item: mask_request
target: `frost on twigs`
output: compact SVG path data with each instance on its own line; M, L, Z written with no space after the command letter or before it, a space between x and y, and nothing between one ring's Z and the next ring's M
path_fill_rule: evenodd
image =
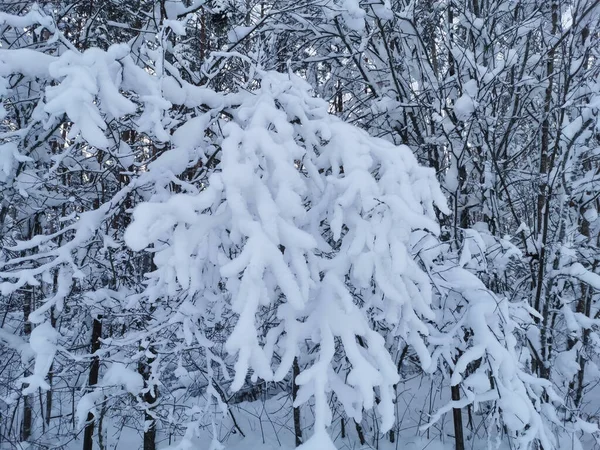
M424 369L432 363L424 340L429 332L424 320L432 319L430 282L411 255L409 242L414 229L438 233L434 205L443 211L447 209L433 171L419 166L410 150L372 137L328 114L326 102L312 97L308 85L297 77L265 72L259 78L260 89L227 99L219 128L223 132L212 142L220 147L219 163L211 169L201 190L151 200L135 208L132 222L125 234L126 243L136 251L152 246L157 270L152 273L147 290L157 296L157 288L173 296L183 295L195 304L199 318L232 312L236 319L224 347L236 359L232 390L239 390L250 372L255 379L280 381L289 373L295 356L300 358L305 368L297 379L300 389L296 401L297 405L315 397L315 436L324 436L331 419L329 396L332 391L349 416L360 420L363 409L374 408L376 390L383 431L393 426L393 385L400 380L383 338L373 327L374 322L392 331L388 339L405 339L417 352ZM316 350L308 358L302 348L307 345ZM157 161L149 172L164 173ZM186 151L191 151L189 140L184 140ZM199 139L195 146L207 145Z
M460 387L460 398L450 401L435 412L421 429L426 430L441 420L445 413L470 406L475 413L488 411L490 423L498 424L486 432L491 442L497 433L507 433L516 449L530 449L534 442L541 442L545 448L555 448L556 441L545 415L563 402L549 381L532 375L529 368L531 362L521 348L519 341L524 338L524 331L532 326L534 311L521 302L513 302L490 291L473 272L485 272L489 266L499 271L507 265L510 258L517 257L519 252L507 242L494 240L480 225L464 231L465 237L459 255L449 250L448 244L441 245L435 237L421 233L414 233L418 239L413 248L428 270L435 294L433 307L437 316L428 341L433 349L432 355L433 365L448 373L449 385ZM488 260L490 249L494 259Z

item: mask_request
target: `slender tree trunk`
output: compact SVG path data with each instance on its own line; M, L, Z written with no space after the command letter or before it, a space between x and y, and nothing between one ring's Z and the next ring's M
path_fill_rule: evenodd
M156 422L154 418L147 412L145 412L145 419L147 426L144 432L143 445L143 450L155 450L156 446ZM145 402L151 401L153 404L156 399L153 397L148 399L149 394L145 394Z
M32 427L33 394L29 394L24 397L23 408L23 417L21 425L21 442L27 441L31 437ZM29 318L31 312L34 293L34 287L30 287L25 291L25 295L23 303L23 312L24 324L23 328L26 341L28 341L32 331L32 325ZM29 370L27 370L24 375L27 376L31 374Z
M139 362L138 371L143 377L146 390L142 396L145 403L144 421L143 450L156 450L156 420L151 412L152 408L157 399L158 391L156 386L150 386L151 366L155 359L154 357L150 357L144 362ZM152 347L147 350L154 354Z
M453 417L455 440L455 450L464 450L465 448L463 432L462 409L460 408L453 408ZM453 401L460 401L460 385L455 385L451 387L451 396Z
M365 445L366 441L362 427L359 422L354 421L356 430L359 438L360 445Z
M102 317L99 316L93 320L91 343L91 351L93 355L100 349L100 340L102 332ZM93 450L94 421L94 417L92 413L88 413L87 422L84 432L83 450ZM92 360L88 380L88 387L91 388L98 383L100 363L99 357L95 355Z
M544 285L546 281L546 265L547 261L546 246L549 235L550 219L550 193L547 174L554 169L549 167L551 158L549 154L550 148L551 117L554 85L554 66L555 50L549 50L545 69L548 77L548 83L545 94L544 111L541 133L541 145L539 175L540 179L537 203L537 228L540 244L534 308L538 311L542 311L542 320L540 334L542 364L538 364L537 370L540 377L548 379L550 374L550 370L546 363L551 358L548 349L548 331L550 306L548 298L543 298L545 294ZM552 26L551 35L555 37L558 27L558 2L552 1Z
M302 444L302 433L300 411L300 407L296 405L293 409L294 424L295 438L295 442L296 448ZM295 358L293 362L292 371L292 398L294 403L296 399L299 387L296 383L296 378L300 375L300 370L297 358ZM343 421L342 426L343 428Z
M52 388L53 380L53 365L51 365L48 374L48 383L50 387L46 392L46 399L45 412L46 416L45 419L46 425L49 426L52 412L53 400L53 392ZM55 309L53 306L50 310L50 322L53 328L56 328L56 322ZM56 275L54 284L56 293L56 285L57 287L56 279Z

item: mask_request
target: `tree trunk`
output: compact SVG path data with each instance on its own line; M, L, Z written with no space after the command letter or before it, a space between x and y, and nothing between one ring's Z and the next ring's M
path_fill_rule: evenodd
M296 405L293 409L294 426L295 436L295 442L296 448L302 444L302 431L300 419L300 407ZM299 365L296 357L293 362L292 371L292 398L294 403L296 399L299 387L296 383L296 379L300 373Z
M549 311L554 308L549 305L549 299L543 285L547 282L546 270L547 258L547 244L549 236L550 220L550 189L548 175L554 168L552 162L554 158L550 157L551 114L553 105L554 73L554 66L555 50L551 49L548 53L546 64L546 72L548 77L544 103L544 117L541 129L541 144L539 174L539 189L537 199L537 231L539 238L539 255L534 306L536 310L542 312L542 318L540 326L540 342L542 363L538 364L537 373L541 378L550 379L550 369L546 364L550 359L550 352L548 348L549 336L548 326L550 320ZM552 12L551 35L556 36L558 29L558 3L554 0L551 6Z
M91 353L94 354L100 349L100 341L102 330L102 317L99 316L93 320L91 343ZM87 422L84 433L83 450L93 450L94 419L93 413L88 413ZM88 379L88 388L90 388L98 383L100 363L99 357L97 356L93 356Z
M353 421L355 422L355 426L359 439L359 441L361 445L365 445L366 441L362 427L359 422Z
M453 420L454 424L455 444L455 450L465 450L463 431L462 412L461 408L453 408ZM460 389L459 385L455 385L451 387L451 395L453 401L460 401Z
M138 367L138 371L143 377L146 390L142 396L145 403L144 421L143 450L156 450L156 420L151 413L152 405L156 402L158 394L157 386L150 386L149 382L151 374L151 365L155 359L154 357L148 357L147 362L140 361ZM154 355L153 348L149 346L148 351Z
M48 374L48 383L50 387L46 392L46 404L45 409L46 413L45 422L49 427L52 412L53 398L52 392L53 374L53 365L51 365ZM50 322L52 327L56 329L56 324L55 307L50 308ZM56 287L57 283L56 281L57 277L55 274L55 280L54 284L56 293Z
M31 437L32 427L33 394L29 394L24 397L23 410L23 417L21 425L21 442L27 441ZM26 342L28 341L32 331L32 325L29 319L32 307L34 288L30 287L26 290L23 302L23 313L24 323L23 328ZM31 375L30 371L26 370L24 375L26 376ZM26 383L23 387L27 387Z
M156 422L154 418L147 412L145 412L145 420L146 424L147 428L145 428L143 442L143 450L155 450L156 446ZM153 404L156 399L153 397L150 399L147 397L151 394L146 393L144 397L147 402L151 400Z

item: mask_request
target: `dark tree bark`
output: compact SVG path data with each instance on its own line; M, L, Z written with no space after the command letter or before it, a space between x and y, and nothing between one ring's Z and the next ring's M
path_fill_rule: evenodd
M293 408L294 425L295 437L295 442L296 448L302 444L302 431L300 419L300 407L298 406ZM295 358L293 363L292 370L293 370L292 377L292 398L295 403L295 399L296 400L299 387L296 383L296 378L299 376L300 372L299 366L297 358Z
M32 427L33 394L29 394L24 397L23 410L23 417L21 425L21 441L27 441L31 437ZM23 315L24 323L23 327L25 338L28 342L32 331L32 323L28 320L32 309L33 293L34 287L29 287L26 292L23 304ZM30 371L26 370L25 376L30 375Z
M148 357L146 361L139 362L138 371L144 379L145 391L142 397L145 403L144 422L143 450L156 450L156 420L151 411L152 407L156 402L158 395L158 390L156 386L150 386L149 382L151 374L151 365L155 358L153 357ZM153 354L153 350L151 346L148 351Z
M465 450L463 431L462 409L460 408L453 408L453 417L455 440L455 450ZM460 401L460 389L459 385L455 385L451 387L451 395L453 401Z
M100 316L93 320L92 328L91 349L92 354L96 353L100 347L100 340L102 332L102 317ZM83 450L93 450L94 418L93 413L88 413L87 422L84 432L83 446ZM91 363L88 381L88 388L94 386L98 383L99 375L100 361L98 356L94 356Z
M361 445L365 445L366 441L362 427L359 423L355 421L355 425L356 429L359 439L359 441Z

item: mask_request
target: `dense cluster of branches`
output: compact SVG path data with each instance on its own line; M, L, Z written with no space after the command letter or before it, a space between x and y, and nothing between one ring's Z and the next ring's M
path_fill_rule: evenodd
M282 408L268 424L284 443L317 450L403 439L407 433L451 442L459 450L506 443L515 449L586 449L598 444L600 357L600 0L420 0L41 0L37 2L0 0L0 448L105 448L134 434L137 447L217 448L251 432L249 405L257 401ZM411 397L402 387L421 387L423 394Z

